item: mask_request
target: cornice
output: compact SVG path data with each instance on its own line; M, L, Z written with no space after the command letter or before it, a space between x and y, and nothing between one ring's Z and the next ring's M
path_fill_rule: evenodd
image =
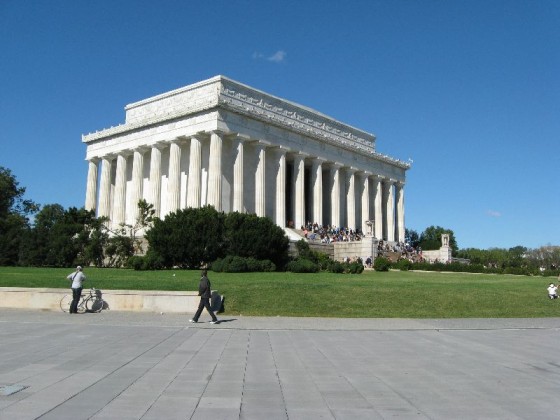
M115 136L213 109L222 109L276 126L326 143L362 154L404 169L410 169L411 165L375 151L375 136L371 134L335 120L310 108L279 98L222 76L217 76L210 79L127 105L125 109L127 114L126 123L82 136L82 141L86 143Z

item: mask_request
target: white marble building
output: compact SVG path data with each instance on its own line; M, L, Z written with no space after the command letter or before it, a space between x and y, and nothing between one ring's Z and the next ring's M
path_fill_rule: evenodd
M372 219L375 237L389 241L404 240L404 192L405 174L409 164L376 152L374 135L335 120L309 108L268 94L222 76L216 77L127 105L125 124L81 136L87 147L86 156L89 166L85 208L96 210L97 216L108 216L114 227L124 223L135 224L138 200L143 198L153 205L160 218L179 209L211 205L223 212L240 211L268 217L283 228L289 223L298 228L308 222L372 231L365 222Z

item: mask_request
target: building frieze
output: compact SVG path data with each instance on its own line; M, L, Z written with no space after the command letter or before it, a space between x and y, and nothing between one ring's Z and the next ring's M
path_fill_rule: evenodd
M324 143L349 150L397 166L402 169L408 169L411 165L375 151L375 136L371 134L342 123L307 107L276 97L221 76L217 76L211 79L140 101L126 106L126 123L82 136L83 143L93 143L99 140L114 138L129 132L148 129L166 123L179 120L188 116L214 109L222 109L314 139Z

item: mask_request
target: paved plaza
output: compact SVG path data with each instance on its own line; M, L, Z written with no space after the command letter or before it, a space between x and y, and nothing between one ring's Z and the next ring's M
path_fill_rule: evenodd
M219 325L210 325L204 313L200 324L188 324L188 315L177 315L107 311L97 314L68 315L61 312L0 309L0 419L283 419L558 419L560 415L560 319L507 319L435 320L250 317L223 314Z

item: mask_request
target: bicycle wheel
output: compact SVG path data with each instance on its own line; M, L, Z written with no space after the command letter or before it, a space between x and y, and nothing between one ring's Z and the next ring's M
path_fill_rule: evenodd
M104 306L104 302L103 299L99 298L92 298L87 300L86 304L87 310L91 312L98 313L102 310Z
M87 298L81 298L78 304L77 311L78 313L82 314L86 312L86 306Z
M70 306L72 302L72 297L69 295L64 295L60 301L60 307L63 312L68 313L70 310Z

